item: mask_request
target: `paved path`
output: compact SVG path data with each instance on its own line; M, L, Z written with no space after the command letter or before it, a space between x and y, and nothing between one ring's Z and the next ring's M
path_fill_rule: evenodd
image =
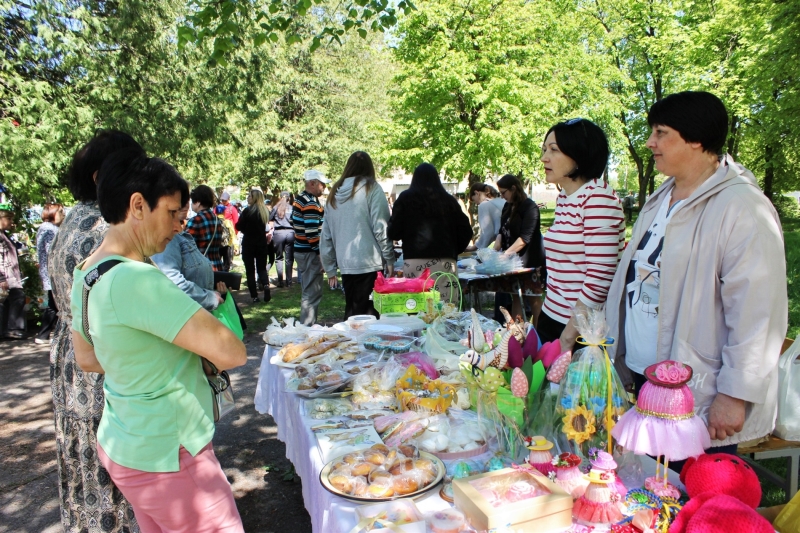
M49 379L49 347L36 345L30 340L20 341L0 341L0 465L0 533L60 533L58 492L51 393ZM271 417L258 414L253 408L253 398L264 344L256 333L244 337L248 350L248 364L231 372L238 408L234 415L218 424L214 442L216 452L232 486L247 533L290 532L310 532L310 520L304 508L299 477L291 480L291 465L285 457L285 447L276 437L276 428ZM283 479L288 472L289 482Z

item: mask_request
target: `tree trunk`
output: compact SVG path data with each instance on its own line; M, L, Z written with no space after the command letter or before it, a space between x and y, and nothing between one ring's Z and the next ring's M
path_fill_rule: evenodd
M654 157L651 155L648 159L646 167L639 171L639 196L638 201L640 211L645 203L649 187L649 194L652 194L654 185Z
M771 202L773 201L774 191L774 181L775 177L774 172L774 149L771 144L767 144L764 151L765 161L764 188L764 193Z
M739 124L738 117L732 114L730 124L730 133L728 138L727 147L727 153L731 155L735 160L737 154L738 144Z

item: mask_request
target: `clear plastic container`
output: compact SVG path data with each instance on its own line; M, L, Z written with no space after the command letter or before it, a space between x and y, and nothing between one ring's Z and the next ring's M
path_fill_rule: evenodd
M352 330L357 331L361 331L365 329L368 324L377 321L376 317L371 315L355 315L348 318L347 323L348 327Z

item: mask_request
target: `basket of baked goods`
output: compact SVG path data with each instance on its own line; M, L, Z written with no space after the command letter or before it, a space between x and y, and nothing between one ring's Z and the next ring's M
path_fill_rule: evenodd
M327 463L320 473L320 481L325 489L341 497L355 501L387 501L399 498L413 498L423 495L438 485L445 473L445 467L441 460L431 454L419 451L414 445L403 445L396 448L390 448L382 444L378 444L363 451L346 454Z
M352 361L341 361L332 356L322 359L312 364L301 364L296 366L286 385L286 391L308 397L339 396L348 390L352 390L352 384L355 379L377 365L383 365L379 361L380 355L366 353Z

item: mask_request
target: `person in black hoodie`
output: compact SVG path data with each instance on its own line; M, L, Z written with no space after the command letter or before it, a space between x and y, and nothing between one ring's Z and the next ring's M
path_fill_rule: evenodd
M419 277L425 268L429 268L431 273L442 271L456 273L456 257L465 250L474 235L468 218L462 211L456 199L445 190L435 167L428 163L422 163L414 171L409 189L400 194L394 205L388 228L388 235L391 240L402 241L404 263L403 268L403 277L412 278ZM442 279L435 285L445 302L453 299L448 282Z
M264 286L264 303L269 302L271 298L267 268L268 244L266 235L269 213L264 203L264 197L262 191L258 189L252 189L247 196L248 206L241 214L236 224L236 230L243 233L241 253L245 268L247 280L247 286L254 303L259 302L256 278L257 273L258 281Z

